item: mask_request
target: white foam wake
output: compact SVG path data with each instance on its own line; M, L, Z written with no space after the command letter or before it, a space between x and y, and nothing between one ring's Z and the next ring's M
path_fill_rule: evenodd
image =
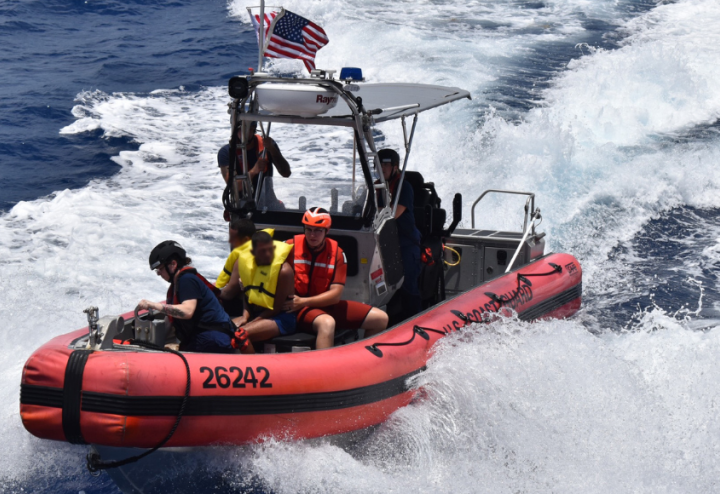
M447 205L455 191L463 192L466 219L472 199L487 187L537 191L551 247L578 255L585 269L586 311L573 321L529 325L512 321L442 345L421 379L430 396L398 413L364 447L341 450L329 443L274 443L238 452L246 469L277 492L413 490L605 492L710 492L718 473L714 411L718 330L695 333L660 309L639 314L635 328L655 328L631 334L592 336L586 329L618 330L617 324L595 319L593 293L623 291L623 266L606 260L611 248L635 235L648 220L679 204L719 208L720 179L716 170L720 149L717 139L677 144L667 138L718 118L720 91L715 83L720 7L712 1L689 0L661 6L623 25L628 38L618 51L589 53L569 66L544 95L544 106L525 114L520 124L509 123L487 109L484 91L491 87L505 61L522 59L524 51L538 41L570 38L581 31L580 14L618 21L615 2L547 2L542 9L517 9L515 1L456 5L317 2L290 2L285 6L324 25L332 41L318 56L320 66L360 65L374 81L421 81L469 88L476 99L421 115L410 165L435 182ZM83 449L37 441L23 430L16 410L21 367L31 352L50 337L84 325L83 308L94 303L105 315L127 311L142 297L162 298L166 285L147 268L147 254L155 243L172 237L182 242L201 271L211 276L219 271L226 248L220 200L222 184L215 162L216 149L228 139L224 88L197 91L157 91L150 95L82 93L75 111L78 121L62 130L70 134L100 128L108 135L133 136L140 148L114 158L123 167L116 176L91 182L87 187L16 205L0 219L0 315L7 329L0 359L1 434L15 445L0 463L0 479L27 480L52 470L79 475ZM323 147L317 137L279 126L272 131L295 170L310 169L317 152L328 161L349 143L339 136ZM518 227L521 206L502 207L492 200L478 213L483 226ZM399 148L402 136L399 126L382 125L387 142ZM296 61L281 61L270 67L277 71L297 71ZM232 2L233 13L245 4Z

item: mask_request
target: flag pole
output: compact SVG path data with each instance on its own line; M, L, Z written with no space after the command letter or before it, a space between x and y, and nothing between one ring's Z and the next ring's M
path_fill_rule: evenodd
M264 0L260 0L260 4L259 43L258 66L257 72L261 72L263 67L264 43L265 32L264 23L265 19L264 18L265 4Z

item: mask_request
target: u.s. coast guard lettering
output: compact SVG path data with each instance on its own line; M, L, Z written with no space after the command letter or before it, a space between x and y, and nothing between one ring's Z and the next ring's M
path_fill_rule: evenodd
M514 310L519 306L533 300L532 283L527 278L520 278L520 285L515 289L490 299L487 302L470 312L464 313L457 310L449 311L456 316L458 320L453 320L442 327L447 331L459 330L466 322L483 322L485 317L484 314L491 313L496 313L502 308L509 308Z

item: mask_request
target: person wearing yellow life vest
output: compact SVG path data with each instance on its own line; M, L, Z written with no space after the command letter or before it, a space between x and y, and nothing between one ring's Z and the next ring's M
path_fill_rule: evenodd
M235 218L229 222L228 235L228 243L230 244L231 252L227 258L222 270L216 279L215 286L220 289L227 285L231 276L233 267L239 256L240 249L250 249L250 242L252 235L256 232L256 228L254 224L251 220L243 218Z
M257 231L251 238L251 249L241 250L233 268L230 280L222 292L223 299L232 298L243 292L244 308L243 315L232 320L241 330L246 332L250 341L262 341L281 335L293 334L296 330L296 319L294 314L286 312L285 304L294 296L294 276L292 268L286 261L292 247L282 242L274 241L267 231Z
M169 240L157 245L152 251L149 258L150 268L170 284L165 303L158 303L143 299L138 305L139 310L152 309L163 313L168 316L177 336L180 341L180 351L220 353L234 353L233 342L236 336L236 329L230 318L220 304L214 292L217 289L191 266L191 260L179 243Z
M250 239L257 229L251 220L242 218L235 218L229 223L228 234L228 241L231 248L231 252L227 258L222 270L217 277L215 284L217 288L222 290L229 283L233 267L239 256L240 250L250 250ZM236 317L242 315L244 308L242 297L227 298L220 295L224 309L232 317Z
M295 294L292 301L287 304L288 309L297 313L298 330L317 334L316 349L333 347L335 327L343 329L364 329L366 337L383 331L387 327L388 315L380 309L355 301L341 300L347 276L347 263L344 253L335 240L326 237L331 225L331 216L325 209L316 207L308 210L303 217L304 233L286 241L294 246L289 259L293 264L295 275Z

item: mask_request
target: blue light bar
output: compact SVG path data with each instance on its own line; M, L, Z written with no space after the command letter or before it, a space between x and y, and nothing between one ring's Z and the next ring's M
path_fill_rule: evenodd
M363 77L361 68L353 67L345 67L341 69L339 79L343 81L350 81L348 80L360 81L364 80Z

